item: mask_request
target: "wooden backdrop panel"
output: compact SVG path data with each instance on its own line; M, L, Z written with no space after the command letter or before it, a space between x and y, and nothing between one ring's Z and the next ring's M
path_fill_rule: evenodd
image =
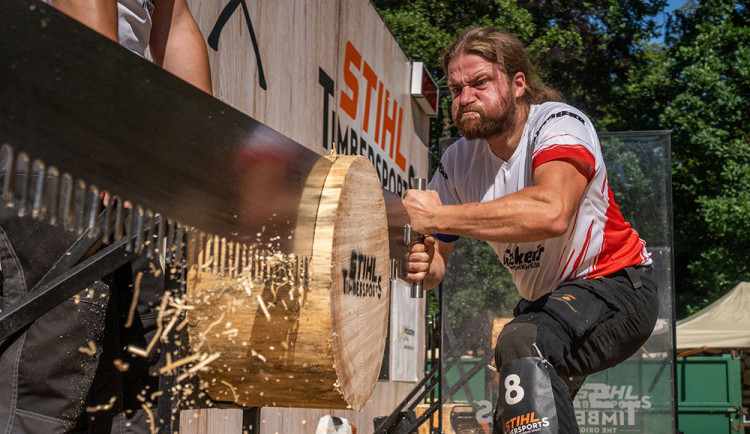
M428 147L429 119L409 95L411 64L371 3L366 0L187 0L205 38L215 29L222 13L230 5L236 6L219 35L217 49L209 48L214 92L218 98L323 156L330 153L330 143L338 142L339 129L350 146L337 145L339 153L361 153L370 159L384 185L400 194L413 177L426 177L428 173ZM288 409L266 408L262 410L261 433L311 433L322 415L333 414L350 419L356 425L360 434L372 432L372 418L389 414L415 384L408 382L379 381L369 402L362 411L323 409ZM390 150L390 132L386 133L386 143L381 143L386 90L389 95L390 111L394 100L402 111L400 134L397 120L393 129L401 145L400 152L405 161L403 170ZM352 98L352 90L346 80L345 67L357 78L357 115L351 117L342 107L342 92ZM376 77L375 90L371 89L367 130L365 124L367 82L365 63ZM348 41L362 58L358 68L345 63ZM247 10L257 43L257 57L243 5ZM380 103L381 128L376 131L378 111L378 91L382 87ZM424 342L424 328L420 327L416 335L417 342ZM260 85L259 64L265 76L265 90ZM417 366L423 366L423 354L419 352ZM352 131L356 138L352 147Z
M232 0L220 1L190 0L189 4L206 38L224 22L215 48L209 48L214 91L218 98L305 146L323 155L329 154L331 143L337 143L339 153L361 153L370 158L385 186L400 194L408 185L410 178L427 176L429 119L412 100L410 93L411 64L372 5L366 0L314 0L264 1ZM347 68L356 79L358 87L357 115L353 118L342 107L342 92L351 98L353 91L344 77ZM386 115L391 118L394 101L399 109L392 139L390 131L385 133L385 145L382 140ZM349 42L359 55L359 66L346 63L346 51ZM368 89L365 64L370 68L376 80L375 89ZM403 161L390 149L392 141L399 142ZM243 5L246 7L257 45L257 56ZM265 89L259 78L261 67L265 78ZM365 102L370 92L369 109ZM363 117L367 111L369 122ZM222 14L229 17L222 21ZM345 135L348 143L342 143Z

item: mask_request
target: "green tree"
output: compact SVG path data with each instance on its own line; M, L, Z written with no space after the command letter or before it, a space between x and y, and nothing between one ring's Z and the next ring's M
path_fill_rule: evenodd
M663 43L654 43L660 30L653 18L666 6L666 0L548 0L540 3L534 0L464 1L417 1L374 0L377 6L409 57L425 62L439 80L443 75L438 63L441 50L460 30L469 26L490 24L509 30L524 40L547 82L561 90L570 103L586 111L601 131L672 130L672 140L675 267L678 316L689 315L720 296L739 281L750 279L750 150L748 128L750 112L750 37L748 0L710 0L688 4L669 18ZM433 163L438 158L437 138L457 135L450 122L449 111L450 98L442 83L441 111L432 128ZM637 168L620 158L626 168Z
M631 69L617 105L612 105L610 124L615 130L671 129L676 298L679 318L693 313L719 297L739 282L750 278L750 145L748 139L750 79L750 35L747 1L711 0L698 3L689 2L668 20L664 45L647 47L643 52L642 61Z
M681 314L689 314L722 295L740 281L750 279L750 134L750 27L747 1L707 0L697 4L693 3L677 12L668 25L666 74L669 99L659 120L662 126L673 129L673 168L677 296Z
M628 81L628 71L641 62L646 53L647 42L658 36L659 29L654 17L667 5L666 0L550 0L546 1L528 0L519 0L518 4L530 13L534 24L534 33L528 38L530 54L546 77L548 82L562 92L568 102L587 113L600 130L607 131L612 117L613 108L620 99L623 87Z

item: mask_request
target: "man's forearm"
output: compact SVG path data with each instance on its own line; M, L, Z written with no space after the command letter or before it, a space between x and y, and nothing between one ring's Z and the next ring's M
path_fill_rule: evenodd
M529 242L558 237L566 232L580 204L588 184L587 178L590 168L585 162L555 160L540 165L534 172L534 185L494 200L482 203L467 203L459 205L443 205L436 191L423 191L407 190L404 201L414 228L421 233L439 233L455 235L496 242Z
M492 202L442 206L436 213L434 223L436 227L430 228L430 232L455 235L489 241L506 242L531 242L561 236L567 229L572 212L567 210L554 199L534 195L533 187Z
M155 63L172 73L211 95L212 91L211 76L206 45L202 35L186 4L185 0L162 0L156 8L153 18L153 28L151 36L150 49Z
M425 277L423 281L423 288L426 290L432 289L438 286L443 279L445 274L445 265L442 261L434 261L430 264L430 268Z

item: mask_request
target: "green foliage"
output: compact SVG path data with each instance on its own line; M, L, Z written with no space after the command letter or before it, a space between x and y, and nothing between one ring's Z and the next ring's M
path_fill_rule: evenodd
M509 274L500 263L495 253L486 242L467 238L462 238L457 241L450 258L446 275L441 288L443 303L445 327L450 327L458 337L462 336L473 343L471 349L476 353L483 348L490 348L492 343L484 341L492 335L490 330L477 330L481 327L489 328L492 324L492 317L512 317L513 308L520 298ZM477 317L484 321L476 321Z
M498 0L490 2L475 0L410 1L374 0L375 4L410 58L424 61L439 80L443 77L439 60L442 48L464 27L491 24L515 33L524 40L544 79L563 92L569 102L587 112L601 131L671 130L675 265L678 316L687 315L707 305L742 280L750 279L750 112L750 34L748 0L705 0L689 3L669 17L663 42L656 42L660 31L654 19L666 5L666 0ZM647 204L648 198L660 193L656 187L636 182L638 170L653 171L616 143L615 151L607 157L613 190L624 173L631 181L627 187L634 197L617 197L624 211L651 246L665 243L666 229L655 222L627 212ZM431 125L433 169L438 159L438 138L458 135L449 117L450 98L442 80L439 117ZM477 282L459 281L456 285L473 288Z
M665 138L659 135L644 137L640 136L608 137L601 140L603 155L606 165L610 187L624 217L638 232L641 238L647 241L647 247L671 247L668 207L662 206L669 203L668 188L669 159L666 155Z
M643 61L630 70L620 103L610 108L607 119L609 128L624 130L671 129L675 265L675 274L678 317L689 315L704 307L741 281L750 279L750 148L748 141L750 78L750 32L747 1L713 0L699 3L689 3L669 19L664 46L647 46L642 57Z
M661 124L672 129L676 267L677 297L681 315L688 315L723 294L742 280L750 279L750 145L748 141L750 118L748 67L750 63L750 30L746 3L712 0L693 5L678 12L670 23L669 49L665 75L669 78L669 99L660 118Z
M607 115L619 99L621 90L627 81L627 74L633 66L639 63L644 55L644 44L659 34L654 16L666 6L666 0L553 0L540 2L535 0L519 0L519 5L531 13L536 31L529 39L529 51L549 82L564 94L568 102L589 114L602 127L606 127Z

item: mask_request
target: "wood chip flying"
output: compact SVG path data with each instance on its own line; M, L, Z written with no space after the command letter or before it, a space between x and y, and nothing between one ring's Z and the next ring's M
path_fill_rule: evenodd
M134 285L134 290L133 295L126 322L124 326L125 328L129 328L132 326L135 310L137 306L139 295L140 289L140 285L143 274L143 272L138 272L135 278Z
M268 321L271 321L271 317L269 312L264 301L263 300L260 294L257 294L257 298L259 305L261 308Z
M222 380L221 383L222 384L226 385L230 390L232 393L233 397L233 401L236 402L238 401L238 396L236 392L234 387L229 383L226 381Z
M113 406L116 400L116 396L112 396L107 404L101 404L99 405L86 407L86 411L89 413L92 413L100 411L104 411L112 409Z
M79 352L92 356L96 354L97 348L94 342L90 341L88 341L88 347L79 347L78 350Z
M125 362L118 358L113 361L114 366L121 372L126 372L129 368L129 363Z
M146 404L142 404L142 407L147 414L150 426L150 430L151 434L157 434L157 431L155 427L154 417L152 412L148 407Z
M200 354L193 354L193 355L177 360L166 365L159 369L159 374L165 374L179 367L195 361L199 360L201 356Z

